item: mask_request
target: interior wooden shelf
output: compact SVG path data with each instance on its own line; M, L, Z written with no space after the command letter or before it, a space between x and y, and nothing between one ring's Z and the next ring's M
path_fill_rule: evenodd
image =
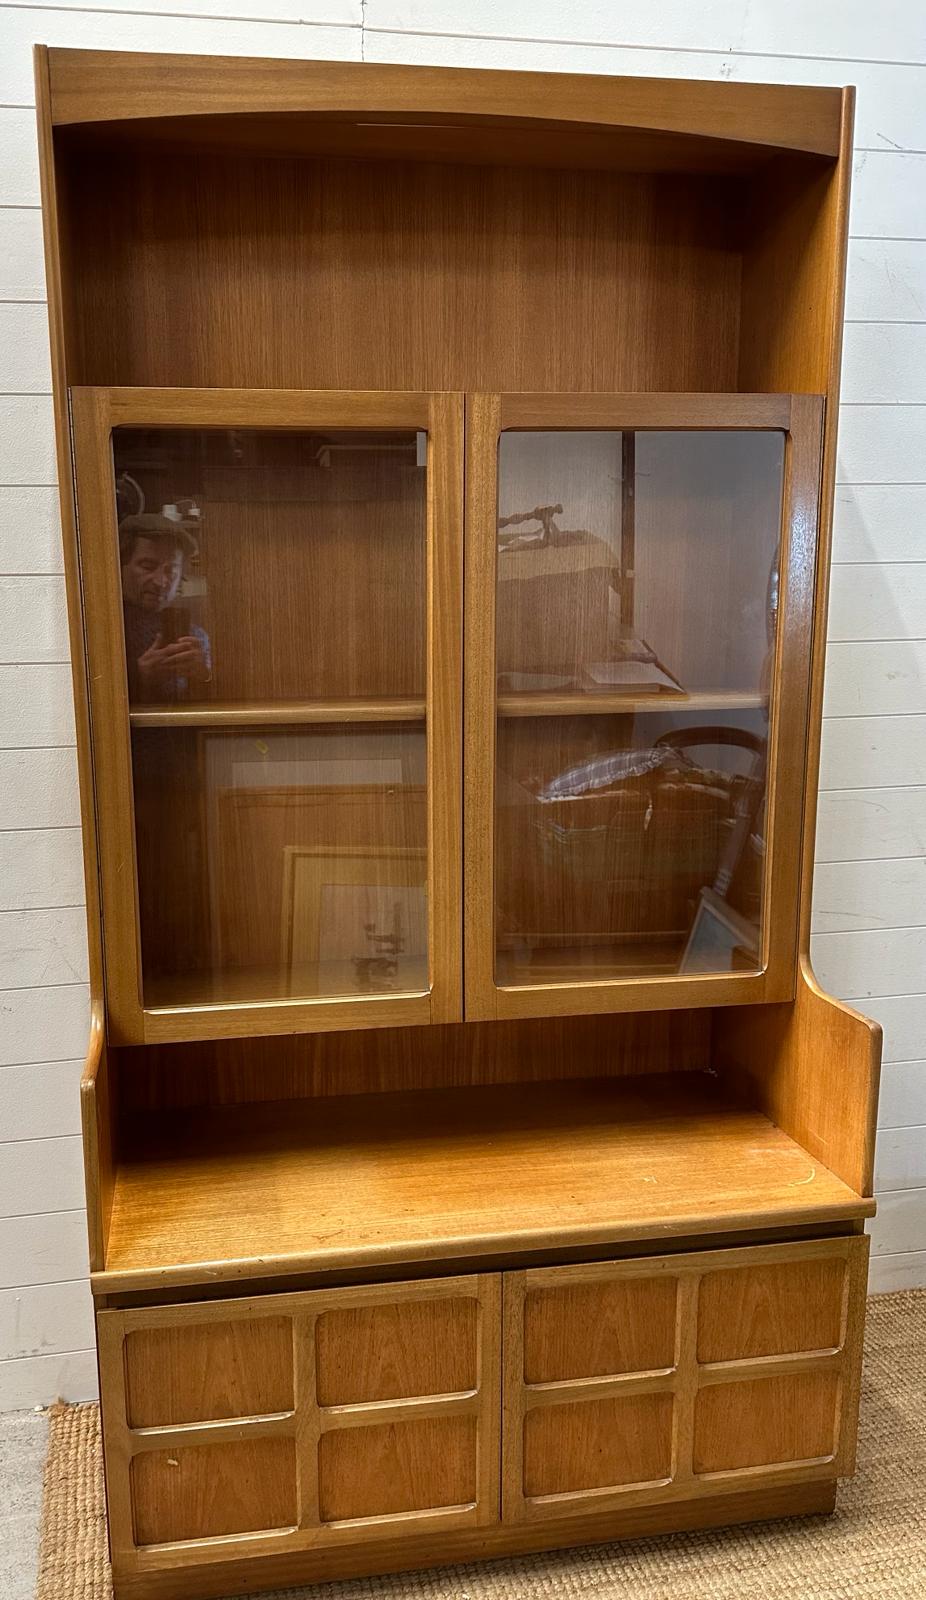
M525 985L559 983L583 983L677 974L685 946L686 937L653 939L635 938L591 944L542 945L538 938L531 948L529 959L519 958L517 951L502 947L496 951L496 982L503 988Z
M556 694L544 693L505 693L498 696L497 708L499 716L508 718L577 715L595 715L643 712L660 712L668 709L701 712L733 710L761 709L767 706L767 698L758 692L723 690L719 691L699 691L689 694L666 691L645 694L574 691Z
M106 1269L97 1286L111 1290L229 1281L249 1277L491 1256L540 1248L588 1246L761 1227L840 1222L872 1214L874 1202L861 1198L762 1115L726 1098L712 1074L687 1072L668 1075L396 1093L256 1104L142 1117L127 1134L116 1176Z
M426 713L425 699L385 697L376 698L258 703L170 704L149 706L129 711L131 727L256 727L353 722L407 722L424 720Z
M154 1009L170 1009L174 1007L234 1005L303 999L325 999L420 995L428 991L428 959L423 955L401 957L395 977L362 985L353 962L344 960L229 969L206 972L185 971L177 974L147 975L144 982L145 1005Z

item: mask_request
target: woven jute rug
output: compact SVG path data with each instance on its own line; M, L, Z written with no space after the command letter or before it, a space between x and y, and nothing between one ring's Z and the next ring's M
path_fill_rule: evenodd
M926 1289L873 1297L869 1303L857 1477L842 1486L834 1517L790 1520L699 1534L682 1534L408 1575L374 1578L286 1591L287 1600L523 1600L538 1595L548 1600L598 1596L612 1600L923 1600L926 1595ZM83 1405L56 1407L51 1415L37 1600L111 1600L107 1562L98 1407Z

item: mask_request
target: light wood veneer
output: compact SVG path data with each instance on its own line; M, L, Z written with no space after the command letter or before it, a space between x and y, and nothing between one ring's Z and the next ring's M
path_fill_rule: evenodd
M217 1282L298 1271L405 1264L539 1248L554 1239L559 1247L763 1227L851 1221L874 1209L761 1115L725 1097L708 1075L686 1073L625 1080L594 1080L358 1097L226 1109L144 1119L118 1168L105 1271L94 1280L101 1293Z

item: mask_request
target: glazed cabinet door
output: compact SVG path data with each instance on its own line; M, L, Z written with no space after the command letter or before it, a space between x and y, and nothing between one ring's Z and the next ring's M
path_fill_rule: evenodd
M793 994L822 412L816 396L656 395L475 395L467 409L466 592L467 755L466 1008L470 1018L514 1017L786 999Z
M461 1016L460 862L462 399L454 395L78 389L71 396L99 826L110 1037L122 1043L454 1020Z
M821 1478L831 1479L853 1471L868 1243L862 1236L807 1244L764 1246L505 1274L504 1299L503 1516L508 1521L532 1521Z
M108 1503L113 1560L120 1577L179 1564L408 1536L499 1521L500 1283L498 1274L147 1309L100 1311L98 1325Z

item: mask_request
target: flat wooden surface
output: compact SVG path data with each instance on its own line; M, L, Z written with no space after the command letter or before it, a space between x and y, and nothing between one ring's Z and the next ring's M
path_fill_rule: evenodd
M169 974L145 979L145 1003L153 1010L313 999L338 998L363 1002L373 999L383 1003L392 997L427 994L428 988L428 970L426 957L400 957L396 977L378 990L360 988L354 963L348 960L295 963L284 969L277 965L198 973Z
M719 690L688 693L664 691L645 693L574 691L555 694L529 692L500 694L496 705L500 717L532 717L617 714L673 711L708 712L727 710L761 709L767 704L767 697L752 691Z
M153 705L131 710L129 719L132 727L260 727L286 725L401 722L424 720L426 704L424 699L383 697L365 699L294 701L263 704L251 702Z
M725 1099L709 1074L684 1073L652 1077L334 1098L302 1107L289 1102L190 1113L181 1123L169 1114L139 1119L136 1145L118 1168L106 1272L96 1280L99 1291L210 1282L298 1270L370 1266L553 1247L856 1218L874 1210L760 1114Z

